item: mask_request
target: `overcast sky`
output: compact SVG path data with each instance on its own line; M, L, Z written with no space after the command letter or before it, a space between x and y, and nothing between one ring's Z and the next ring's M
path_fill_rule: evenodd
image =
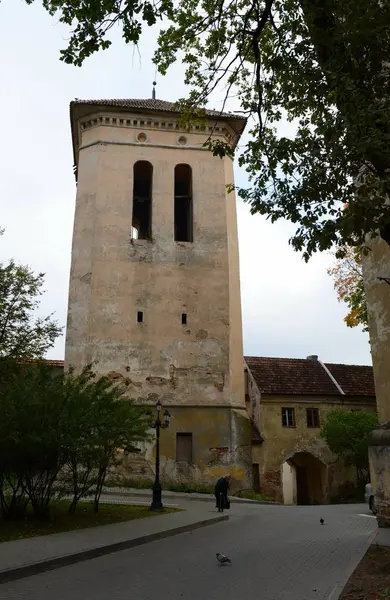
M115 46L88 59L82 68L66 65L59 61L59 52L66 44L67 28L60 25L44 11L37 0L35 5L29 7L21 0L3 0L0 4L0 62L1 88L0 99L1 131L0 162L0 223L7 230L0 240L0 260L14 259L46 274L45 285L47 291L43 298L40 313L45 314L54 311L59 322L65 326L66 319L72 231L76 188L72 168L72 155L69 119L69 102L75 98L150 98L155 71L151 58L155 44L155 32L148 31L137 50L123 44L119 36L115 36ZM360 330L347 328L343 320L347 307L338 303L331 279L325 271L333 262L328 254L317 255L307 264L287 244L294 227L287 223L270 224L262 216L250 216L248 206L237 202L239 232L244 341L244 352L249 355L304 358L309 354L318 354L322 361L371 365L368 336ZM185 93L182 66L177 64L164 78L158 77L157 98L174 101ZM64 355L64 336L47 355L51 358L62 359ZM236 169L236 182L245 185L245 176Z

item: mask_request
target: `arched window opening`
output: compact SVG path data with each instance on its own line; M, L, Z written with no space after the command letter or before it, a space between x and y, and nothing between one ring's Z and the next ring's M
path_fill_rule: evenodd
M175 241L189 242L193 242L193 211L192 188L192 171L190 166L185 164L180 164L175 167L174 200L174 237Z
M151 225L152 213L152 189L153 167L148 161L139 161L134 164L133 176L133 203L132 226L132 237L136 239L150 239L152 231Z

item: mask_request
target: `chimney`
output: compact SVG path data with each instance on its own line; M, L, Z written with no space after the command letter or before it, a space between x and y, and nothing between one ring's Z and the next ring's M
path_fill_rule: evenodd
M318 361L318 357L319 359L318 355L310 355L306 357L307 360Z

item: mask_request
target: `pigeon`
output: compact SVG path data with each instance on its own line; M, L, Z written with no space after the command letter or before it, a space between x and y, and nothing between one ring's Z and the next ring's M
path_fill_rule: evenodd
M231 560L229 558L222 554L218 553L216 553L216 557L218 561L221 565L227 564L231 564Z
M321 525L324 525L324 520L322 517L320 520Z

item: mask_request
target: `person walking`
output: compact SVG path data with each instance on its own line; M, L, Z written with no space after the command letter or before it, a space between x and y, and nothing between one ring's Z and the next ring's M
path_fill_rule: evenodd
M215 486L216 508L218 508L218 512L223 512L223 508L229 508L228 491L230 488L230 484L231 478L228 474L226 476L219 478Z

